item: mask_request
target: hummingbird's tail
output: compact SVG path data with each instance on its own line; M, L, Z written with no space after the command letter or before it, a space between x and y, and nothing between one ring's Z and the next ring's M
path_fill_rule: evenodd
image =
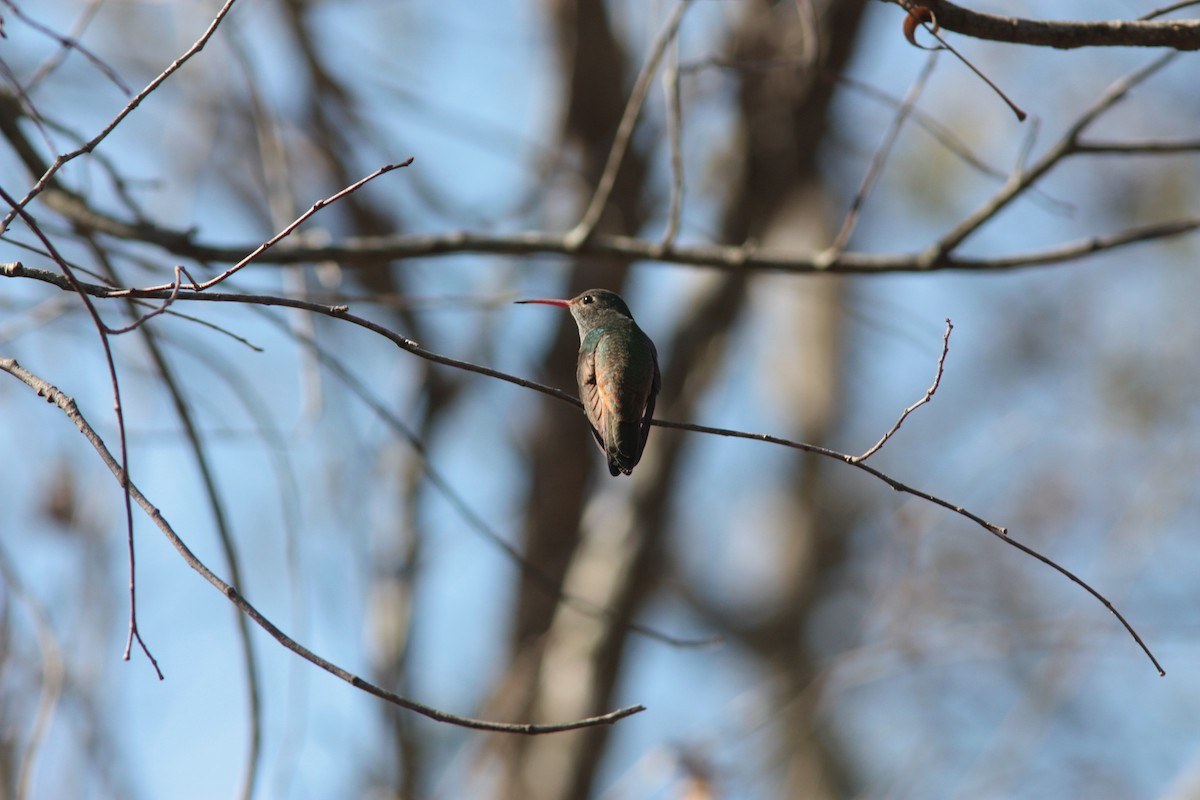
M615 420L606 437L605 451L611 476L615 476L621 473L629 475L640 460L643 447L641 420L628 421Z

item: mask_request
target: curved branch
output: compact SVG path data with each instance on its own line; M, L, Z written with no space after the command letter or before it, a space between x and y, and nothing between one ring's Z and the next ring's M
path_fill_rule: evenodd
M965 219L943 239L920 253L882 253L840 252L805 253L760 251L753 243L676 245L673 241L655 242L631 236L594 233L581 243L572 242L568 233L533 231L502 233L451 231L431 234L347 237L334 244L306 242L303 233L293 233L296 222L266 242L220 245L199 241L194 230L175 230L144 221L130 222L93 209L80 196L51 180L40 196L45 205L81 229L158 247L173 255L199 262L240 265L251 252L256 264L291 265L335 260L345 266L377 265L381 260L472 254L519 256L599 256L621 261L643 261L735 271L763 271L797 274L827 273L874 274L887 272L978 271L1052 265L1079 260L1100 251L1186 234L1197 228L1200 218L1160 223L1098 236L1083 243L1070 243L1036 251L976 258L955 255L957 245L1016 197L1034 189L1035 182L1067 156L1111 151L1118 145L1109 141L1094 147L1079 138L1086 127L1134 87L1168 64L1171 53L1115 83L1071 128L1055 147L1032 166L1013 175L988 203ZM0 135L10 142L28 170L39 175L47 169L16 123L21 111L12 98L0 93ZM1172 143L1147 142L1122 145L1122 151L1155 153L1192 151L1192 142ZM310 208L303 218L375 177L402 163L385 168Z
M174 293L178 301L227 302L295 308L342 320L366 329L387 339L407 352L433 362L494 378L547 395L582 409L580 401L570 393L485 366L449 357L427 349L410 339L374 322L350 313L347 306L332 306L283 297L212 292L176 292L174 288L148 290L130 289L122 290L95 284L79 283L73 286L57 273L28 268L19 262L0 265L0 277L25 277L53 284L65 290L81 291L96 297L158 299ZM855 456L824 448L764 434L757 434L656 419L651 424L661 427L764 441L797 449L848 463L877 477L895 490L910 494L953 511L980 525L995 535L1007 536L1007 529L990 522L962 507L908 486L869 466Z
M1032 548L1010 538L1006 529L961 506L906 484L867 464L861 457L822 447L770 435L655 419L651 424L661 427L765 442L806 452L840 461L869 474L896 490L945 508L972 521L1013 547L1046 564L1080 586L1099 601L1114 615L1151 661L1161 676L1166 673L1133 627L1106 597L1069 570ZM347 306L328 306L289 298L191 291L177 295L177 299L216 302L235 302L298 308L340 319L367 329L384 337L406 351L433 362L492 377L551 396L580 408L580 400L567 392L491 368L449 357L424 348L414 341L367 319L350 314ZM61 276L48 271L27 269L18 262L14 264L0 264L0 276L32 278L101 297L161 298L170 290L120 290L104 286L76 283L73 287ZM0 359L0 369L4 369L4 361Z
M1073 21L1036 20L987 14L967 9L945 0L923 0L912 3L897 3L903 6L923 6L933 11L941 28L974 38L1026 45L1070 49L1085 47L1162 47L1185 51L1200 50L1200 20L1144 20Z
M1001 541L1048 566L1085 590L1108 609L1132 638L1151 662L1160 676L1165 676L1165 671L1137 632L1110 600L1081 578L1049 557L1009 536L1007 529L990 522L962 507L902 483L854 456L818 446L789 440L770 435L731 430L691 424L655 420L653 424L664 427L723 436L761 441L807 452L841 461L874 476L896 490L919 498L948 509L975 522Z
M0 197L11 206L13 215L20 218L37 239L41 241L49 255L62 271L60 287L78 294L96 328L103 351L112 393L114 414L119 437L120 460L118 480L125 484L130 480L126 431L119 380L110 340L110 331L103 321L97 309L70 266L31 215L0 186ZM138 628L136 592L136 563L132 506L130 496L127 489L124 498L127 538L127 558L129 577L129 609L128 632L124 654L125 661L129 659L133 644L137 643L161 680L164 676Z
M63 411L96 450L105 464L131 496L183 557L186 563L223 594L240 610L281 644L304 659L353 686L388 702L441 722L477 730L525 734L545 734L615 723L619 720L645 710L644 706L636 705L580 720L554 724L504 723L459 716L406 698L377 686L317 655L286 635L244 598L237 589L219 578L191 551L160 512L131 481L124 479L122 467L113 456L102 439L85 419L73 400L51 384L23 368L13 358L0 358L0 371L6 372L31 388L41 397Z

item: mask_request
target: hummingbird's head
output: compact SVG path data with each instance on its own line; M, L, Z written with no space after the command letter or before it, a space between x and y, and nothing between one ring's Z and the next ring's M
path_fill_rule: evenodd
M613 292L603 289L593 289L582 293L568 302L568 306L572 314L577 320L612 312L632 319L632 315L627 305L620 296Z
M569 310L583 333L595 326L601 320L612 315L617 315L632 319L632 315L627 305L619 295L606 289L590 289L569 300L555 299L535 299L516 301L520 303L543 304L558 306Z

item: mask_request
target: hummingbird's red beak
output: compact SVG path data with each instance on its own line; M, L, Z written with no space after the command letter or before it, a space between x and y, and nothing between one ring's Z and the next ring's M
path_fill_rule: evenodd
M568 308L570 307L570 300L554 299L530 299L526 300L514 301L519 304L544 304Z

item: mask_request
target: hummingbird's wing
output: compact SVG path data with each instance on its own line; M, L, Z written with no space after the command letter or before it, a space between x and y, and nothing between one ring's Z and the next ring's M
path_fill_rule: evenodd
M656 403L657 396L661 387L661 375L658 362L656 348L651 340L646 336L646 342L649 346L653 364L653 378L651 388L647 398L646 406L643 414L638 459L640 460L641 454L648 439Z
M581 350L577 370L577 377L580 398L594 439L600 451L607 456L607 449L601 434L605 424L606 407L601 387L598 386L596 371L596 352L595 348ZM610 471L615 476L612 464L610 463Z
M649 429L657 393L661 382L655 349L652 342L631 323L628 329L619 327L614 330L597 329L589 333L581 345L577 374L580 398L597 444L606 458L611 475L629 474L640 459Z

